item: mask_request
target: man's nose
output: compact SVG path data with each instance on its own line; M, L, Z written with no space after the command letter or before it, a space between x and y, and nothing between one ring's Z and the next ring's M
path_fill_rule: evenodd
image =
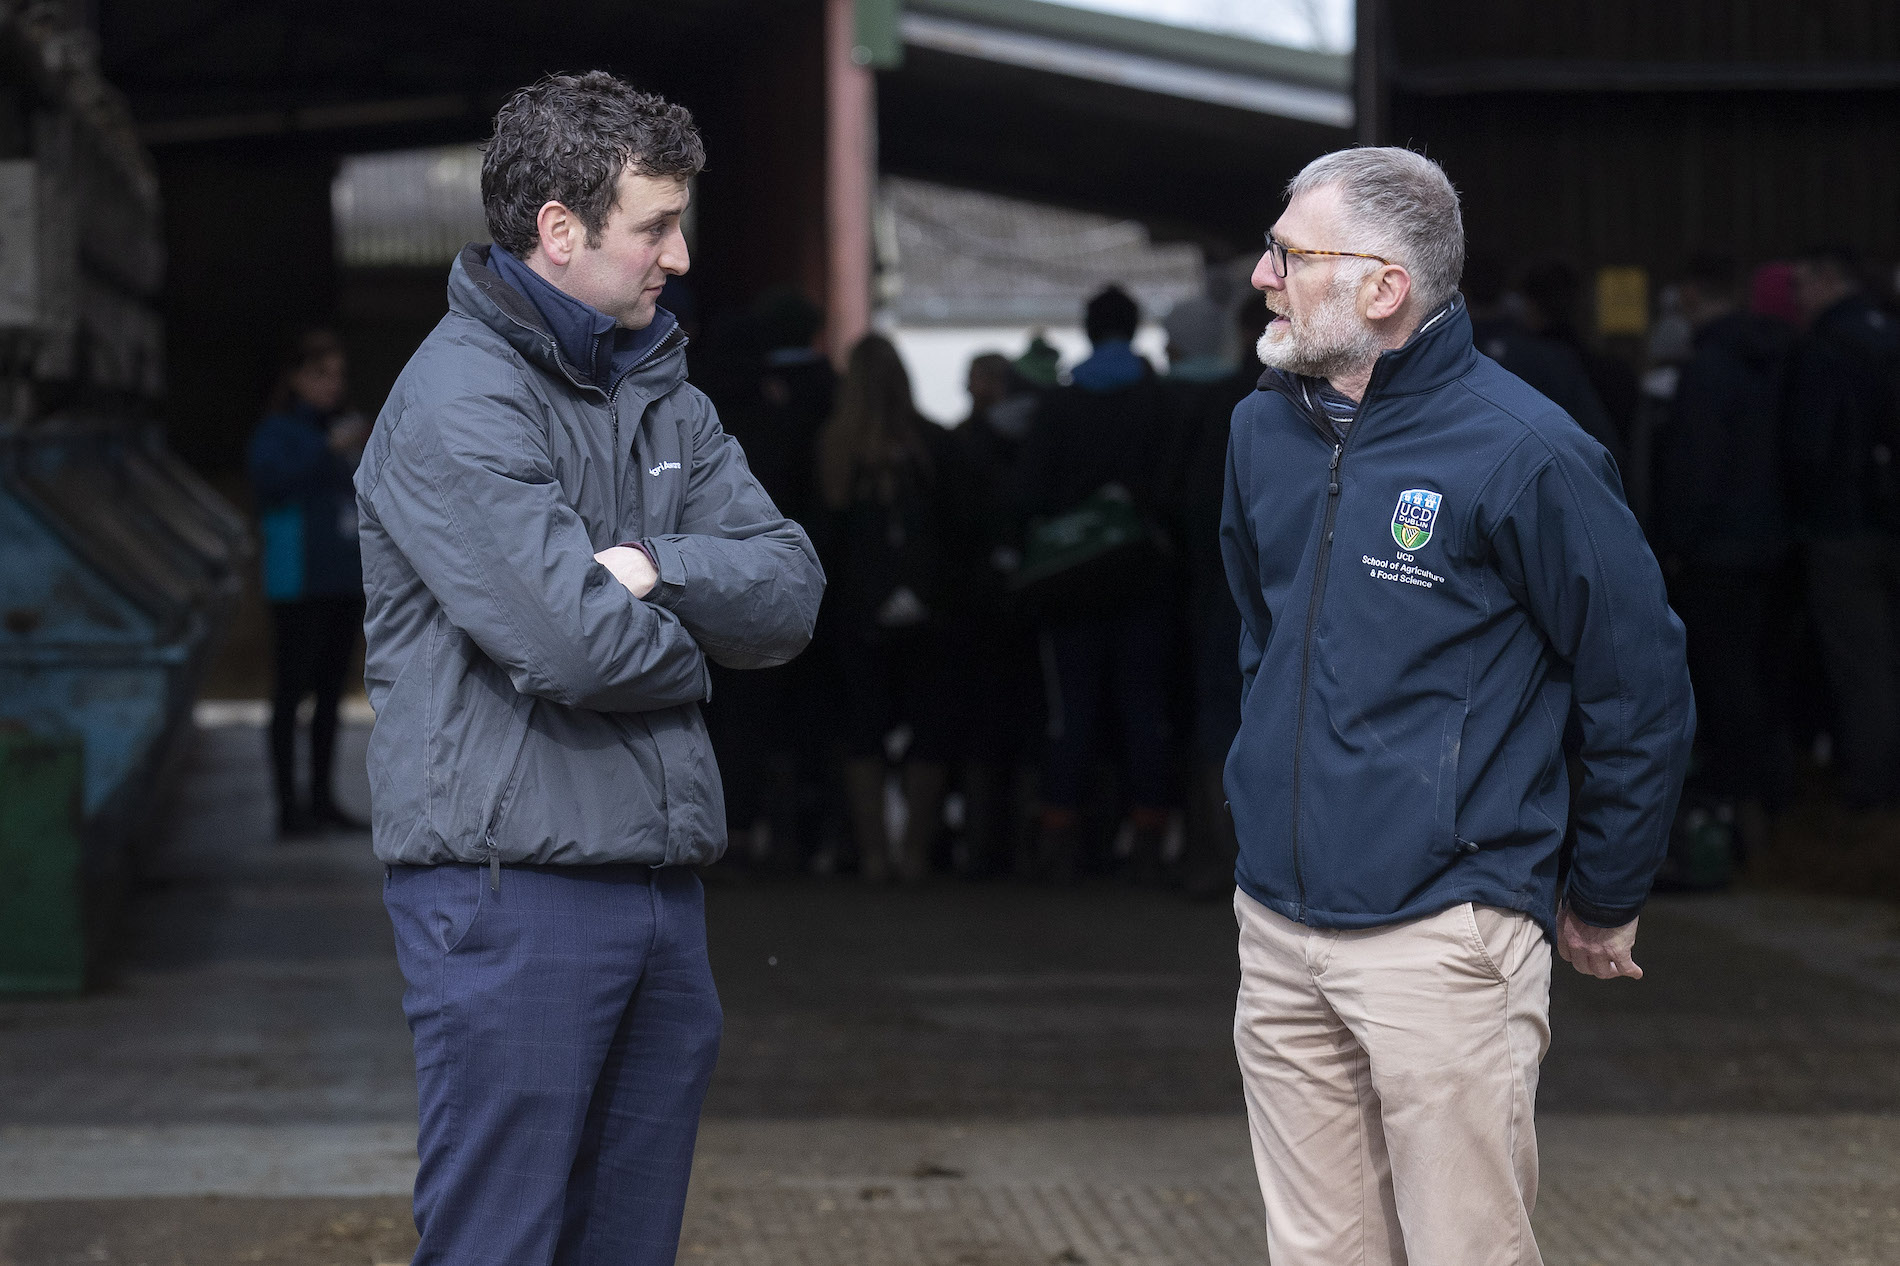
M1285 280L1277 275L1272 265L1271 252L1261 255L1251 276L1251 284L1256 290L1267 291L1284 289Z
M678 276L686 274L690 267L690 256L683 234L676 229L671 235L659 261L662 270L671 275Z

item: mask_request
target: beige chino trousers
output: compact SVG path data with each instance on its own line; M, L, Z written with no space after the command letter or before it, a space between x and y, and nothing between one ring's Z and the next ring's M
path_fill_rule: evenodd
M1539 1065L1547 1047L1551 949L1539 926L1524 914L1464 903L1423 919L1366 930L1327 930L1296 924L1237 891L1241 977L1234 1029L1273 1266L1541 1266L1530 1220L1539 1178L1533 1112Z

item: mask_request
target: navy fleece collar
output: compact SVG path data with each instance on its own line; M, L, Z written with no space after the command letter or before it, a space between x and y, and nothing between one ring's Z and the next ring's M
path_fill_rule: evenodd
M557 341L563 356L584 377L606 391L645 357L677 324L671 313L656 308L655 318L642 330L619 328L611 317L555 287L506 250L491 247L487 262L494 273L531 302Z
M1418 394L1438 388L1467 372L1476 354L1472 339L1472 324L1462 296L1457 294L1426 318L1401 347L1383 352L1378 358L1360 406L1374 394ZM1320 383L1274 368L1267 368L1257 383L1257 389L1278 389L1297 402L1303 398L1302 383Z

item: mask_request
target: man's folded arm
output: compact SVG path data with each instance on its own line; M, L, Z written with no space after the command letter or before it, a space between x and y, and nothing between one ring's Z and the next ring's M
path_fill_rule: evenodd
M1575 452L1562 452L1543 465L1490 528L1490 540L1502 574L1556 653L1572 667L1573 711L1581 730L1584 779L1574 804L1578 848L1565 894L1573 913L1593 926L1617 927L1637 917L1664 856L1694 733L1695 713L1686 665L1684 629L1668 606L1662 576L1623 497L1610 459L1578 434Z
M702 651L676 616L636 598L597 561L584 525L564 495L530 421L504 397L465 395L436 407L407 410L389 427L388 448L373 485L363 488L363 501L453 623L508 673L517 691L563 704L608 712L651 711L706 699L710 685Z
M729 668L760 668L786 663L804 649L811 637L826 580L806 531L781 515L749 469L739 443L723 431L709 403L703 400L690 462L688 495L677 532L639 542L652 556L660 579L647 599L676 615L713 661Z

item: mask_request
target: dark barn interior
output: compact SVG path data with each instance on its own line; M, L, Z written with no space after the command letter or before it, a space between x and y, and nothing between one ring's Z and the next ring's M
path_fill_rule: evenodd
M1232 403L1254 390L1259 297L1238 287L1303 164L1353 143L1412 147L1440 162L1460 192L1468 243L1517 319L1537 266L1569 277L1576 364L1629 389L1618 479L1645 531L1672 471L1652 451L1693 348L1681 288L1713 254L1738 277L1851 246L1872 307L1900 322L1900 3L1873 0L1284 0L1289 12L1351 14L1346 45L1297 47L1164 16L1156 0L279 0L0 0L0 1266L197 1266L210 1262L393 1266L413 1253L418 1094L380 863L368 834L373 718L352 646L329 826L291 829L269 759L273 612L247 453L291 333L319 325L341 334L354 406L370 416L446 307L444 251L346 256L339 176L367 160L484 141L509 95L549 74L600 68L691 108L710 158L693 191L689 371L758 467L790 469L829 570L844 513L813 489L837 371L867 331L941 339L960 391L979 351L1011 392L1040 402L1077 358L1053 345L1106 275L1043 303L1001 249L982 269L1027 295L1020 310L904 308L893 228L904 199L981 218L907 277L942 285L1013 224L1074 223L1187 274L1225 357L1210 469L1223 481ZM1166 812L1142 817L1128 790L1137 760L1099 740L1083 806L1065 819L1043 802L1062 671L1042 616L1009 596L935 643L950 711L1009 701L953 758L923 759L909 720L846 754L847 678L870 661L826 622L804 658L759 674L712 669L708 711L728 809L727 853L699 871L724 1032L693 1167L679 1261L857 1266L1190 1266L1266 1259L1235 1045L1234 848L1198 888L1190 871L1233 839L1224 738L1210 763L1186 699L1237 641L1188 643L1209 608L1177 601L1158 653L1124 655L1168 674ZM1787 773L1785 795L1692 792L1666 824L1666 878L1642 913L1643 982L1591 980L1558 962L1549 991L1553 1047L1532 1085L1545 1164L1535 1234L1551 1266L1869 1266L1900 1261L1900 800L1848 803L1838 687L1823 673L1801 539L1745 574L1769 593L1778 731L1726 735ZM941 500L995 511L1002 464L946 467ZM1181 475L1173 511L1213 542L1223 494ZM1177 597L1208 578L1183 552L1124 588ZM992 551L973 511L949 533L992 582L1021 540ZM913 802L932 807L933 853L902 883ZM779 344L759 331L786 290L812 301ZM1139 337L1176 343L1166 306L1143 297ZM1087 855L1061 875L1036 852L1049 835ZM1800 396L1775 387L1774 426L1798 430ZM878 835L893 872L877 876L856 841ZM1210 454L1171 440L1156 467ZM1015 660L983 640L1010 619ZM805 449L764 423L795 417Z

